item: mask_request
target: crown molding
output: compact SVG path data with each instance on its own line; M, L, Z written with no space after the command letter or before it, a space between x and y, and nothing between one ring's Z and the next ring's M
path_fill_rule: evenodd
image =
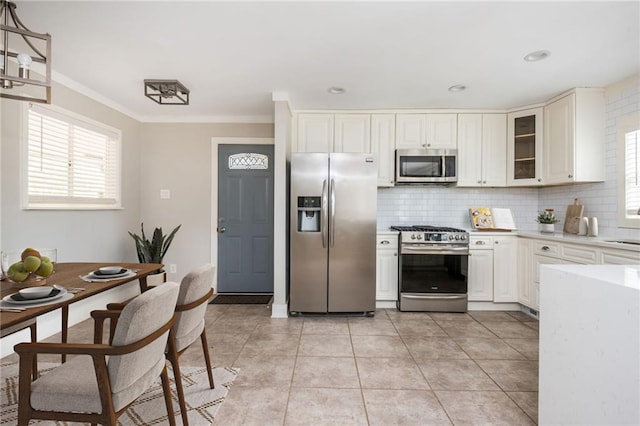
M237 116L214 115L208 116L190 116L178 117L171 115L159 115L155 116L141 115L136 113L116 102L64 75L56 71L52 71L52 80L66 87L92 99L129 117L141 123L248 123L271 124L274 122L273 115Z

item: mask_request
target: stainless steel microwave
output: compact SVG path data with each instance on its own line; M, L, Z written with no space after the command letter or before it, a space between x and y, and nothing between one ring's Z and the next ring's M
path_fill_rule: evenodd
M434 183L447 184L457 182L457 150L453 149L405 149L401 150L396 150L395 184L419 184Z

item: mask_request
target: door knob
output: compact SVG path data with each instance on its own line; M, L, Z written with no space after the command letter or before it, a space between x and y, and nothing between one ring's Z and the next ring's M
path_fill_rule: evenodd
M224 233L226 230L226 228L224 227L219 227L218 229L217 227L217 232L220 233Z

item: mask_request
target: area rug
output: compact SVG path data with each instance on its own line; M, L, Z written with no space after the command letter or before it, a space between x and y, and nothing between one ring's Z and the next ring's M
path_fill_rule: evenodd
M182 377L189 422L190 425L209 425L214 423L216 413L222 404L240 369L218 367L214 368L215 389L209 389L206 368L182 367ZM118 424L123 426L136 425L167 425L168 421L160 380L158 379L156 383L133 403L126 412L120 416ZM0 390L0 425L17 425L18 375L18 364L14 363L0 364L0 375L2 379ZM177 424L181 424L180 411L172 371L169 371L173 401L174 412ZM82 424L78 423L55 421L38 421L32 420L30 424L37 424L45 426L54 425L61 426ZM40 374L44 374L57 365L51 363L39 363Z
M270 295L233 295L219 294L209 303L214 304L269 304L271 301L273 296L269 294Z

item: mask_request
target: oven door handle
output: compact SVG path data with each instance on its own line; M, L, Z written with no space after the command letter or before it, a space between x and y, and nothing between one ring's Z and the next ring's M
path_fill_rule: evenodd
M456 295L420 295L406 294L402 294L401 296L402 298L411 299L439 299L437 300L449 299L453 300L454 299L463 299L467 297L467 295L466 294Z
M401 254L427 254L450 255L468 255L469 251L468 247L427 248L415 247L401 247Z

